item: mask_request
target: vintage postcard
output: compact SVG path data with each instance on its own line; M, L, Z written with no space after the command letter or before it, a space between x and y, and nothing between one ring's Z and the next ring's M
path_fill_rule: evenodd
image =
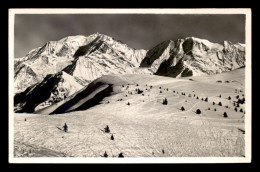
M9 9L9 150L9 163L251 163L251 20L251 9L89 9Z

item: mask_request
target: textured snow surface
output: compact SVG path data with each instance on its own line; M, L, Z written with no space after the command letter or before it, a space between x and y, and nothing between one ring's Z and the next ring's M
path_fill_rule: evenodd
M125 157L245 157L244 113L234 111L233 101L237 100L236 95L243 97L245 82L245 69L238 69L238 70L210 76L196 76L178 79L174 78L151 75L130 74L122 75L105 76L96 80L94 85L100 83L113 85L113 94L106 97L96 105L85 110L70 112L63 115L21 114L15 114L14 119L14 157L102 157L106 150L109 158L116 157L122 152ZM61 130L65 122L68 126L68 132L66 133ZM142 89L144 95L135 93L137 88ZM103 132L103 129L108 125L110 129L110 133ZM161 103L165 97L168 101L167 106ZM200 109L203 112L199 115L195 113L196 109ZM227 112L228 118L223 117L223 112ZM208 97L208 103L200 99ZM241 90L239 93L235 92L235 88ZM186 109L183 111L179 110L182 106ZM216 104L221 101L222 107ZM244 104L238 107L244 109ZM102 91L101 87L95 91ZM113 133L114 140L110 140ZM194 94L200 98L193 97ZM186 93L186 95L181 95L181 93ZM231 100L226 99L230 96ZM222 97L218 97L221 93ZM129 101L130 105L126 105Z

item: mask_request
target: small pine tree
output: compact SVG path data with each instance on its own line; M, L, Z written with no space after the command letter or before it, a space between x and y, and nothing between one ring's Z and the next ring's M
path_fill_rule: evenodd
M124 85L121 86L124 87Z
M165 98L163 101L163 105L167 105L168 103L167 99Z
M206 96L205 101L208 102L208 97L207 98Z
M237 103L236 107L240 107L241 106Z
M219 98L221 98L221 94L220 93Z
M207 109L210 110L210 108Z
M158 88L161 89L161 87Z
M27 121L26 117L24 120L25 121Z
M243 112L243 109L241 107L240 112Z
M237 109L236 106L234 110L237 112Z
M130 105L129 101L127 104L128 105Z
M175 93L174 89L173 92L174 93Z
M196 114L201 114L201 110L199 109L197 109L196 112Z
M150 88L151 90L153 86L150 86Z
M214 111L217 111L215 107Z
M227 118L228 116L226 112L224 112L223 117Z
M221 106L222 106L222 103L220 101L218 105Z
M165 152L163 148L162 151L163 155Z
M162 93L162 91L159 92Z
M198 95L196 99L199 99Z
M104 127L104 131L107 133L111 132L110 131L108 124L105 129Z
M106 152L106 150L103 156L103 157L107 158L108 156L108 154Z
M186 109L182 106L181 109L183 111Z
M215 105L215 102L213 102L213 105Z
M201 100L203 101L205 99L202 98Z
M65 123L63 127L63 131L66 132L68 131L68 127L66 123Z
M139 84L136 84L136 86L139 86Z
M238 96L237 94L236 99L239 99L239 95Z
M120 154L119 152L118 158L124 158L122 151Z
M231 100L231 97L229 95L228 100Z
M114 140L114 137L112 133L111 138L111 140Z

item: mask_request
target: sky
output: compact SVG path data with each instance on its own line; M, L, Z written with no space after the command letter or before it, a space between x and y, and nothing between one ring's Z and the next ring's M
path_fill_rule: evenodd
M57 41L67 36L82 35L87 36L97 32L110 36L124 43L133 48L147 50L152 48L163 41L180 39L192 36L199 38L206 39L212 42L221 43L225 40L231 41L233 43L245 43L245 15L240 14L232 15L223 15L219 14L211 15L197 15L175 14L15 14L14 39L15 58L23 57L32 49L43 46L47 41Z

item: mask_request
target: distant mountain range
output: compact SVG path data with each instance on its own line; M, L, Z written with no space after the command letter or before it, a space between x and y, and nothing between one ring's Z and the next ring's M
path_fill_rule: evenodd
M225 40L222 44L212 43L207 40L191 37L183 39L165 41L148 50L137 50L128 46L120 41L106 35L96 33L87 37L83 36L70 36L57 41L50 41L43 46L32 50L24 57L15 60L14 65L14 84L15 94L14 103L16 112L27 112L31 113L64 100L85 87L94 80L104 75L117 74L152 74L177 78L182 77L191 76L210 75L233 70L245 66L245 45L239 43L233 44Z

